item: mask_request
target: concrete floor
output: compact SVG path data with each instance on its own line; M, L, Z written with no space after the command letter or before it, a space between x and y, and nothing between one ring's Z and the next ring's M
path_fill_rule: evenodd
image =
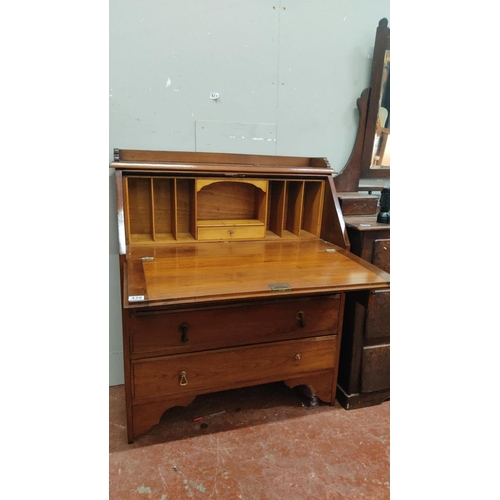
M317 500L358 499L381 500L390 498L390 402L367 408L346 411L338 403L334 406L324 404L310 409L307 400L296 390L290 390L282 382L200 396L187 408L173 407L163 415L160 423L132 444L127 444L124 393L124 386L110 387L110 445L109 500L171 500L190 499L251 500Z

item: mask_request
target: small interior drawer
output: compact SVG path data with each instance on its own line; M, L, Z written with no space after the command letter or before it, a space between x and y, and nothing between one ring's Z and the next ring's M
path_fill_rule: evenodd
M188 352L225 347L293 339L338 333L340 306L340 294L310 298L284 299L262 302L250 302L233 306L219 307L170 312L160 311L156 313L134 314L128 323L131 351L137 357Z
M198 240L231 240L254 239L264 238L266 234L266 229L263 223L258 224L217 226L212 226L198 227Z
M303 375L333 370L335 363L336 336L331 336L299 340L280 342L235 348L153 358L133 361L132 366L134 379L133 396L137 399L171 395L178 397L192 393L196 394L302 377Z

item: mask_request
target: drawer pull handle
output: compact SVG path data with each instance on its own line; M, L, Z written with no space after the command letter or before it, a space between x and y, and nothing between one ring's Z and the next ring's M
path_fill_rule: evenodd
M181 333L181 342L186 342L189 340L187 335L189 328L189 324L185 322L179 325L179 330Z
M179 381L180 386L184 386L188 384L187 377L187 372L185 371L181 371L180 376L180 383Z
M300 354L296 354L295 357L296 360L300 360L301 359L301 355Z
M301 327L305 327L306 325L305 321L304 319L305 315L303 311L299 311L296 316L299 321L299 326Z

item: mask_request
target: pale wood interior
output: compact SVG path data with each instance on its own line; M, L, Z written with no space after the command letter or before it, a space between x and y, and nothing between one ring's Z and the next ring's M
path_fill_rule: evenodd
M198 224L203 221L211 220L215 221L222 220L255 220L264 223L263 219L265 212L266 192L252 184L224 180L214 183L210 183L197 191L197 202L198 206L197 221ZM267 192L267 184L265 187Z
M124 200L127 244L171 243L204 240L303 238L320 237L325 185L322 180L195 178L144 175L124 177Z

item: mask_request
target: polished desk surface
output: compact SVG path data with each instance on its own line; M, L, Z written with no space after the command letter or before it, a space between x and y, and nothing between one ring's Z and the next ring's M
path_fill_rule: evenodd
M149 306L231 300L246 298L266 297L273 298L279 295L288 295L382 288L387 287L390 275L337 246L316 238L299 240L208 242L192 244L178 244L159 246L137 246L129 248L127 254L127 278L124 291L124 306L129 309ZM271 283L287 283L292 290L284 292L272 291ZM144 296L144 300L133 302L126 300L130 296ZM141 260L145 256L155 260Z

